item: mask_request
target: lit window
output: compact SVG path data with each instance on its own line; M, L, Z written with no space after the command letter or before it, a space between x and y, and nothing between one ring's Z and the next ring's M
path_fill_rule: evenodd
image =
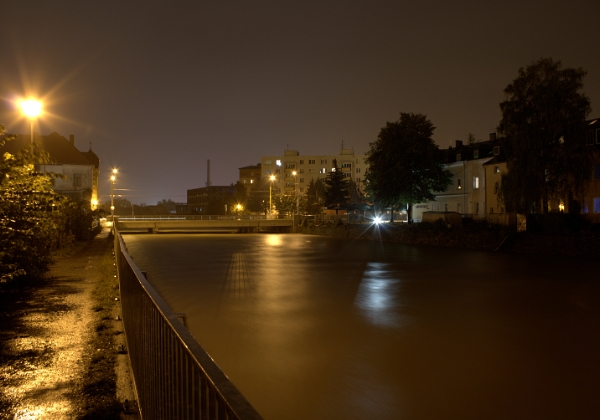
M500 170L499 166L495 166L494 169L494 173L499 173L500 171Z
M474 189L478 189L479 187L479 177L473 177L473 187Z
M321 174L325 174L327 173L326 168L321 168L320 172Z
M473 158L476 159L480 158L479 157L479 150L474 150L473 154Z
M457 179L457 189L462 189L461 183L461 179Z
M270 160L266 160L265 163L265 165L271 165L272 163L272 161Z
M457 154L456 155L456 159L457 163L459 161L461 161L461 154L459 153Z
M600 198L597 197L593 199L594 213L600 213Z
M282 165L281 160L276 160L276 164L277 166L281 166Z
M250 182L251 184L254 183L254 179L251 179Z

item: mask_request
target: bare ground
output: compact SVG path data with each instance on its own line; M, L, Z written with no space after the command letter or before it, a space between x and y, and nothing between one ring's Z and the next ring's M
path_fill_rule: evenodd
M125 399L133 400L134 396L129 371L127 355L118 353L118 345L125 344L122 323L115 318L120 312L119 293L111 239L106 228L97 238L72 250L70 254L58 257L43 280L18 287L5 288L0 291L0 419L109 419L134 418L138 416L124 414L122 409Z

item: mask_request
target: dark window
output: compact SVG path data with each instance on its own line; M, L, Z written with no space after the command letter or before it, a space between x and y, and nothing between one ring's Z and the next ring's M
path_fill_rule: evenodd
M596 179L600 179L600 164L595 164L594 167L593 178Z

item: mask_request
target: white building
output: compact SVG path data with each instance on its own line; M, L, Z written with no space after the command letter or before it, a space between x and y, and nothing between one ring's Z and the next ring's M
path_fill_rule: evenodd
M89 199L92 209L96 208L98 201L99 167L99 157L90 149L86 152L81 152L74 145L74 135L69 135L69 140L55 132L48 135L34 135L34 140L40 149L48 153L51 159L51 163L36 165L41 172L53 173L61 176L52 179L52 186L53 190L66 196L76 202ZM18 134L15 140L8 141L0 151L0 155L6 152L16 154L31 144L31 136Z
M325 179L332 170L335 161L346 178L355 182L358 188L363 191L364 177L367 166L364 162L364 155L355 155L353 149L342 149L338 155L301 155L295 150L286 150L283 155L262 156L261 161L261 176L264 181L268 181L271 175L274 175L273 188L287 194L293 194L297 189L301 195L305 192L311 180Z

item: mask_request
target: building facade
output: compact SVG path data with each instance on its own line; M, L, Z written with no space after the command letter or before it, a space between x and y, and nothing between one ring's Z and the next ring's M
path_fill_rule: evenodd
M345 178L354 182L359 190L363 191L364 183L364 177L367 166L364 162L364 156L356 156L353 149L342 149L338 155L301 155L297 150L286 150L283 155L262 156L261 161L261 176L264 182L269 182L271 175L275 177L272 185L275 192L293 195L297 193L304 194L310 182L319 179L324 180L331 171L335 161Z
M34 142L43 151L47 152L51 159L50 163L36 165L36 169L41 172L52 173L60 176L52 179L52 189L76 202L84 200L90 201L92 210L97 207L99 194L99 157L92 151L91 144L88 152L81 152L76 148L74 135L70 135L69 141L58 133L54 132L48 135L34 135ZM0 154L8 153L17 154L32 143L30 135L17 135L16 139L8 142L0 150Z

